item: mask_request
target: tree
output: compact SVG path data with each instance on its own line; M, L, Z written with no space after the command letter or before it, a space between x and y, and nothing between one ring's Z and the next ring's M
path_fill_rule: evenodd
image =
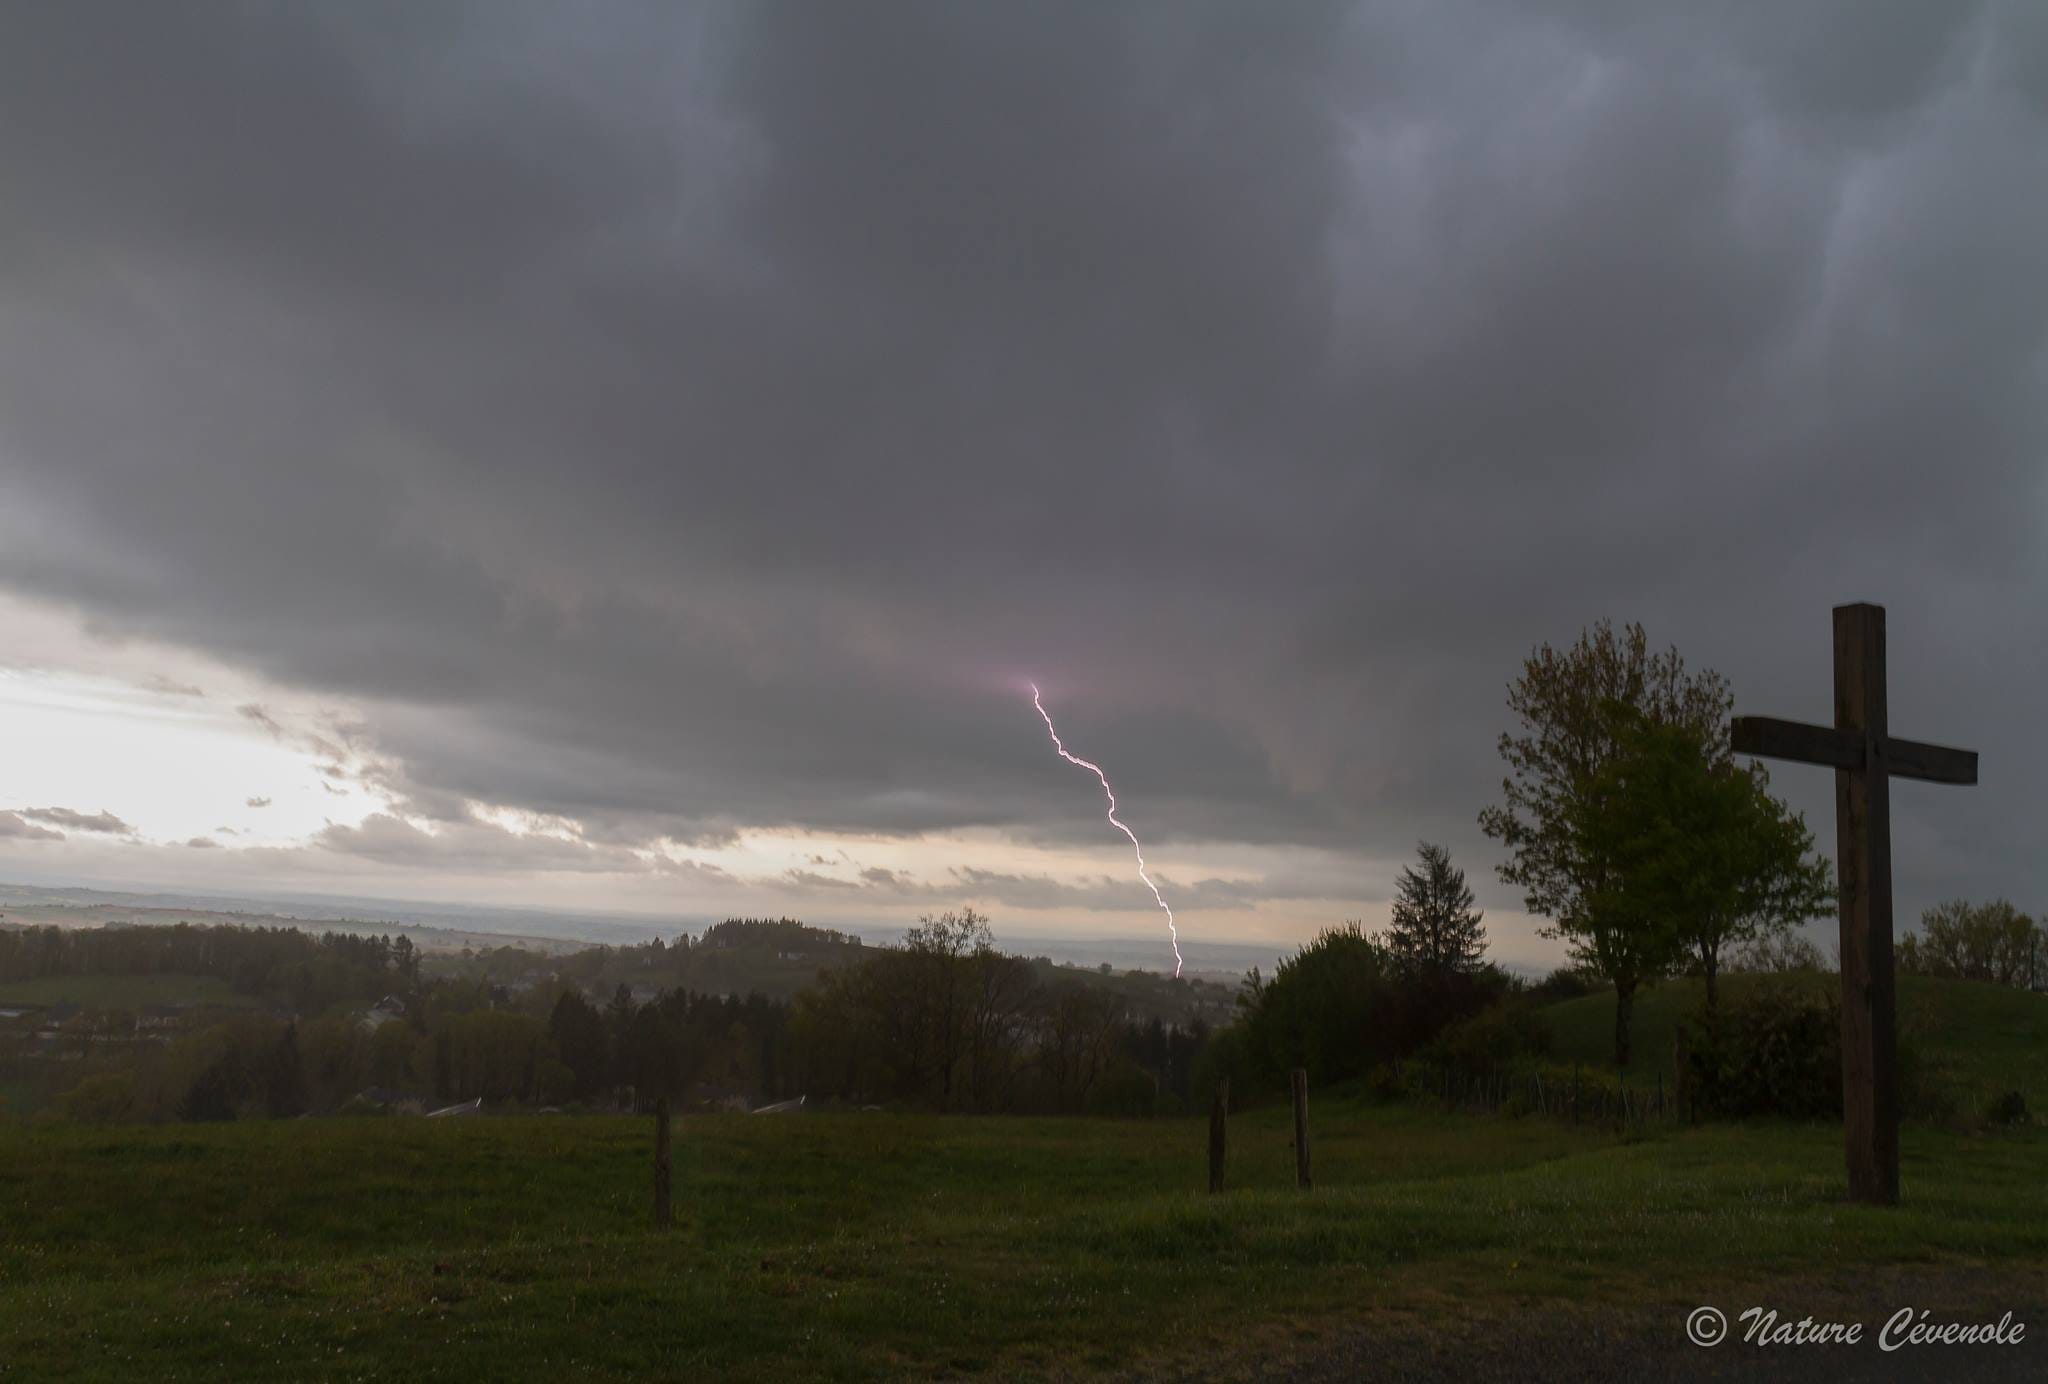
M1729 809L1721 891L1710 896L1716 907L1697 906L1681 917L1681 936L1701 961L1709 1011L1717 1006L1717 973L1724 948L1753 948L1769 939L1786 939L1802 921L1827 914L1836 903L1831 864L1814 851L1815 842L1802 817L1769 793L1767 772L1760 763L1743 768L1724 766L1719 774Z
M391 944L390 952L395 970L408 987L415 984L418 978L419 956L418 950L407 936L402 934Z
M1486 945L1482 913L1475 909L1475 895L1466 882L1464 872L1453 867L1447 848L1423 841L1419 846L1421 868L1403 867L1391 911L1391 925L1385 939L1398 965L1409 974L1425 978L1438 988L1451 975L1478 967Z
M2030 986L2036 981L2042 948L2041 929L2005 899L1974 905L1958 899L1942 903L1923 912L1919 934L1902 938L1898 950L1898 963L1901 970L1935 976L1986 981L2003 985Z
M370 1035L368 1060L370 1083L394 1090L413 1084L416 1074L411 1071L412 1059L418 1044L417 1036L406 1022L388 1022L381 1025Z
M1031 1008L1039 996L1030 963L998 952L985 940L974 949L967 962L967 1058L970 1095L977 1110L995 1109L1007 1099L1030 1026Z
M1763 937L1780 935L1832 906L1831 871L1826 861L1812 854L1813 839L1803 820L1769 794L1767 772L1758 764L1742 767L1715 753L1715 741L1703 743L1695 726L1651 721L1631 708L1617 707L1611 712L1621 727L1615 752L1594 776L1592 790L1575 803L1570 816L1576 831L1611 864L1601 891L1612 915L1650 920L1658 932L1668 923L1678 956L1691 955L1704 975L1708 1013L1718 1009L1718 976L1725 952Z
M295 1022L288 1022L274 1047L268 1055L263 1074L263 1100L266 1113L274 1117L296 1115L305 1110L305 1088Z
M1756 974L1779 974L1818 973L1828 970L1828 963L1820 948L1808 939L1795 933L1785 932L1777 934L1763 934L1745 943L1734 954L1727 968L1730 972L1744 972Z
M922 918L906 935L906 951L913 959L912 973L918 988L917 1002L929 1031L929 1050L940 1088L940 1111L950 1109L956 1071L969 1040L970 982L967 973L969 959L979 951L992 950L993 941L988 918L970 908Z
M1045 998L1046 1013L1037 1057L1056 1109L1077 1110L1086 1107L1091 1093L1114 1055L1114 1040L1124 1020L1123 1000L1115 992L1099 986L1067 981L1054 986Z
M1396 980L1398 966L1384 940L1352 923L1325 931L1279 964L1269 981L1251 974L1239 999L1252 1063L1275 1079L1295 1067L1307 1068L1311 1081L1319 1084L1364 1074L1376 1062L1393 1058L1412 1046L1413 1035L1404 1015Z
M571 1074L572 1090L577 1099L588 1100L604 1089L608 1075L609 1047L604 1017L574 988L564 988L551 1013L548 1029L562 1061Z
M1598 776L1617 753L1633 712L1652 723L1688 727L1718 761L1727 757L1718 734L1733 704L1726 680L1708 669L1689 675L1676 648L1652 656L1641 625L1626 626L1619 634L1604 620L1563 651L1540 645L1508 688L1508 705L1522 721L1521 735L1502 733L1497 746L1510 771L1502 784L1503 802L1480 813L1480 826L1511 853L1498 870L1503 881L1522 887L1528 910L1553 920L1542 935L1566 939L1575 960L1598 969L1616 988L1616 1063L1626 1065L1634 993L1642 983L1666 973L1677 949L1671 920L1632 909L1612 882L1614 834L1584 832Z

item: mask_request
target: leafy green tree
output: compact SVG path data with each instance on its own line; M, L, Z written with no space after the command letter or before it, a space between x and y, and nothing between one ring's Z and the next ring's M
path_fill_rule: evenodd
M1726 952L1761 937L1779 935L1832 906L1831 871L1826 861L1812 854L1814 841L1802 818L1771 796L1762 765L1743 767L1716 753L1715 741L1702 743L1697 726L1654 722L1631 708L1615 707L1612 715L1622 727L1615 752L1594 776L1593 788L1575 803L1569 818L1584 841L1610 864L1598 893L1600 908L1610 917L1641 920L1646 935L1670 927L1677 956L1690 956L1704 974L1707 1011L1718 1008L1718 975Z
M1521 886L1528 910L1553 920L1542 934L1567 940L1575 961L1599 970L1616 988L1616 1062L1626 1064L1634 993L1640 985L1667 972L1678 950L1674 920L1636 908L1614 878L1619 834L1608 829L1587 832L1588 822L1601 821L1595 796L1601 773L1620 751L1634 714L1652 723L1687 727L1702 746L1716 747L1733 700L1725 679L1708 669L1690 675L1675 648L1652 655L1641 625L1628 625L1618 633L1604 620L1563 651L1542 644L1525 662L1521 675L1508 685L1508 705L1521 720L1521 734L1502 733L1498 748L1508 767L1500 803L1481 812L1480 826L1510 851L1499 872L1505 882Z
M1376 1062L1398 1055L1406 1045L1401 1025L1397 959L1381 939L1352 924L1326 930L1279 964L1269 981L1252 976L1240 998L1247 1044L1254 1064L1269 1076L1278 1076L1295 1067L1306 1067L1313 1082L1320 1083L1362 1075Z
M1398 878L1386 943L1402 970L1438 988L1452 974L1474 970L1481 962L1486 944L1482 913L1475 908L1476 899L1462 871L1453 866L1447 848L1426 842L1419 844L1420 868L1405 866Z

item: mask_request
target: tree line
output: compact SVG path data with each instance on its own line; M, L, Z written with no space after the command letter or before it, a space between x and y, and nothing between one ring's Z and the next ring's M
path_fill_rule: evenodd
M426 977L379 939L317 940L285 930L187 927L165 930L157 969L233 975L264 987L322 959L345 959L361 972L319 1011L198 1012L198 1026L163 1043L147 1041L131 1013L83 1013L65 1026L55 1064L17 1024L7 1058L18 1070L26 1059L66 1081L57 1109L79 1118L106 1120L208 1120L442 1105L475 1099L525 1108L639 1108L664 1095L688 1107L747 1104L801 1095L822 1103L909 1105L933 1110L1152 1113L1188 1100L1208 1041L1207 1027L1132 1016L1113 980L1087 971L1047 982L1042 964L996 951L986 917L970 910L920 919L898 947L860 948L858 961L825 970L794 1001L665 989L646 999L622 983L600 1004L572 974L586 968L572 955L544 983L520 989L469 971ZM133 965L139 952L76 947L73 936L10 936L13 957L36 956L35 966ZM731 947L811 941L772 919L758 937L734 919L721 935ZM656 962L650 945L624 950Z
M922 918L898 948L870 949L858 964L831 971L797 997L792 1018L792 1050L801 1085L820 1096L856 1103L911 1102L942 1111L1113 1111L1149 1114L1161 1100L1184 1101L1209 1031L1198 1021L1184 1029L1160 1022L1133 1023L1115 989L1076 975L1046 982L1031 961L996 950L987 917L970 909Z
M46 926L0 928L0 980L13 981L65 975L182 973L224 980L238 993L283 1002L302 1012L316 1012L336 1003L376 999L389 990L418 982L421 954L409 938L331 932L315 934L292 928L180 923L168 926L113 926L69 929Z

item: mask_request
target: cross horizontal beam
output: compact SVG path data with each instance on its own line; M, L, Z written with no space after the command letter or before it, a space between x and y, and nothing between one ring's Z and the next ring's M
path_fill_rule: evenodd
M1812 763L1847 770L1864 770L1866 766L1866 738L1858 732L1767 717L1734 717L1730 724L1730 745L1735 753ZM1882 767L1889 776L1968 786L1978 782L1977 753L1886 736L1880 739Z
M1864 767L1865 743L1861 733L1768 717L1747 716L1732 718L1730 725L1730 747L1736 753L1818 764L1843 769L1857 770Z

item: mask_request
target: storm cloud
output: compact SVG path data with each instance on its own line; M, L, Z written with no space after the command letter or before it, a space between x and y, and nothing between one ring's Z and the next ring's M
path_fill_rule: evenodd
M1488 886L1493 853L1472 822L1498 788L1504 684L1530 649L1612 616L1731 676L1741 710L1826 718L1829 605L1866 598L1890 607L1894 729L1985 751L1981 788L1897 792L1900 912L1945 892L2048 897L2030 813L2042 772L2044 436L2048 399L2048 12L2036 5L1193 4L558 6L496 3L279 10L107 3L12 7L0 19L0 475L0 586L360 708L350 748L398 813L326 833L331 850L393 860L452 850L474 868L535 851L578 870L658 840L713 843L754 827L900 837L979 829L1027 842L1101 842L1094 784L1052 756L1023 684L1036 678L1070 746L1107 764L1150 838L1202 848L1301 848L1381 863L1443 838ZM471 819L479 802L577 824L545 844ZM1087 905L1094 885L983 873L1010 896ZM1785 766L1777 780L1828 837L1826 775ZM1210 894L1281 898L1310 884L1215 879Z

